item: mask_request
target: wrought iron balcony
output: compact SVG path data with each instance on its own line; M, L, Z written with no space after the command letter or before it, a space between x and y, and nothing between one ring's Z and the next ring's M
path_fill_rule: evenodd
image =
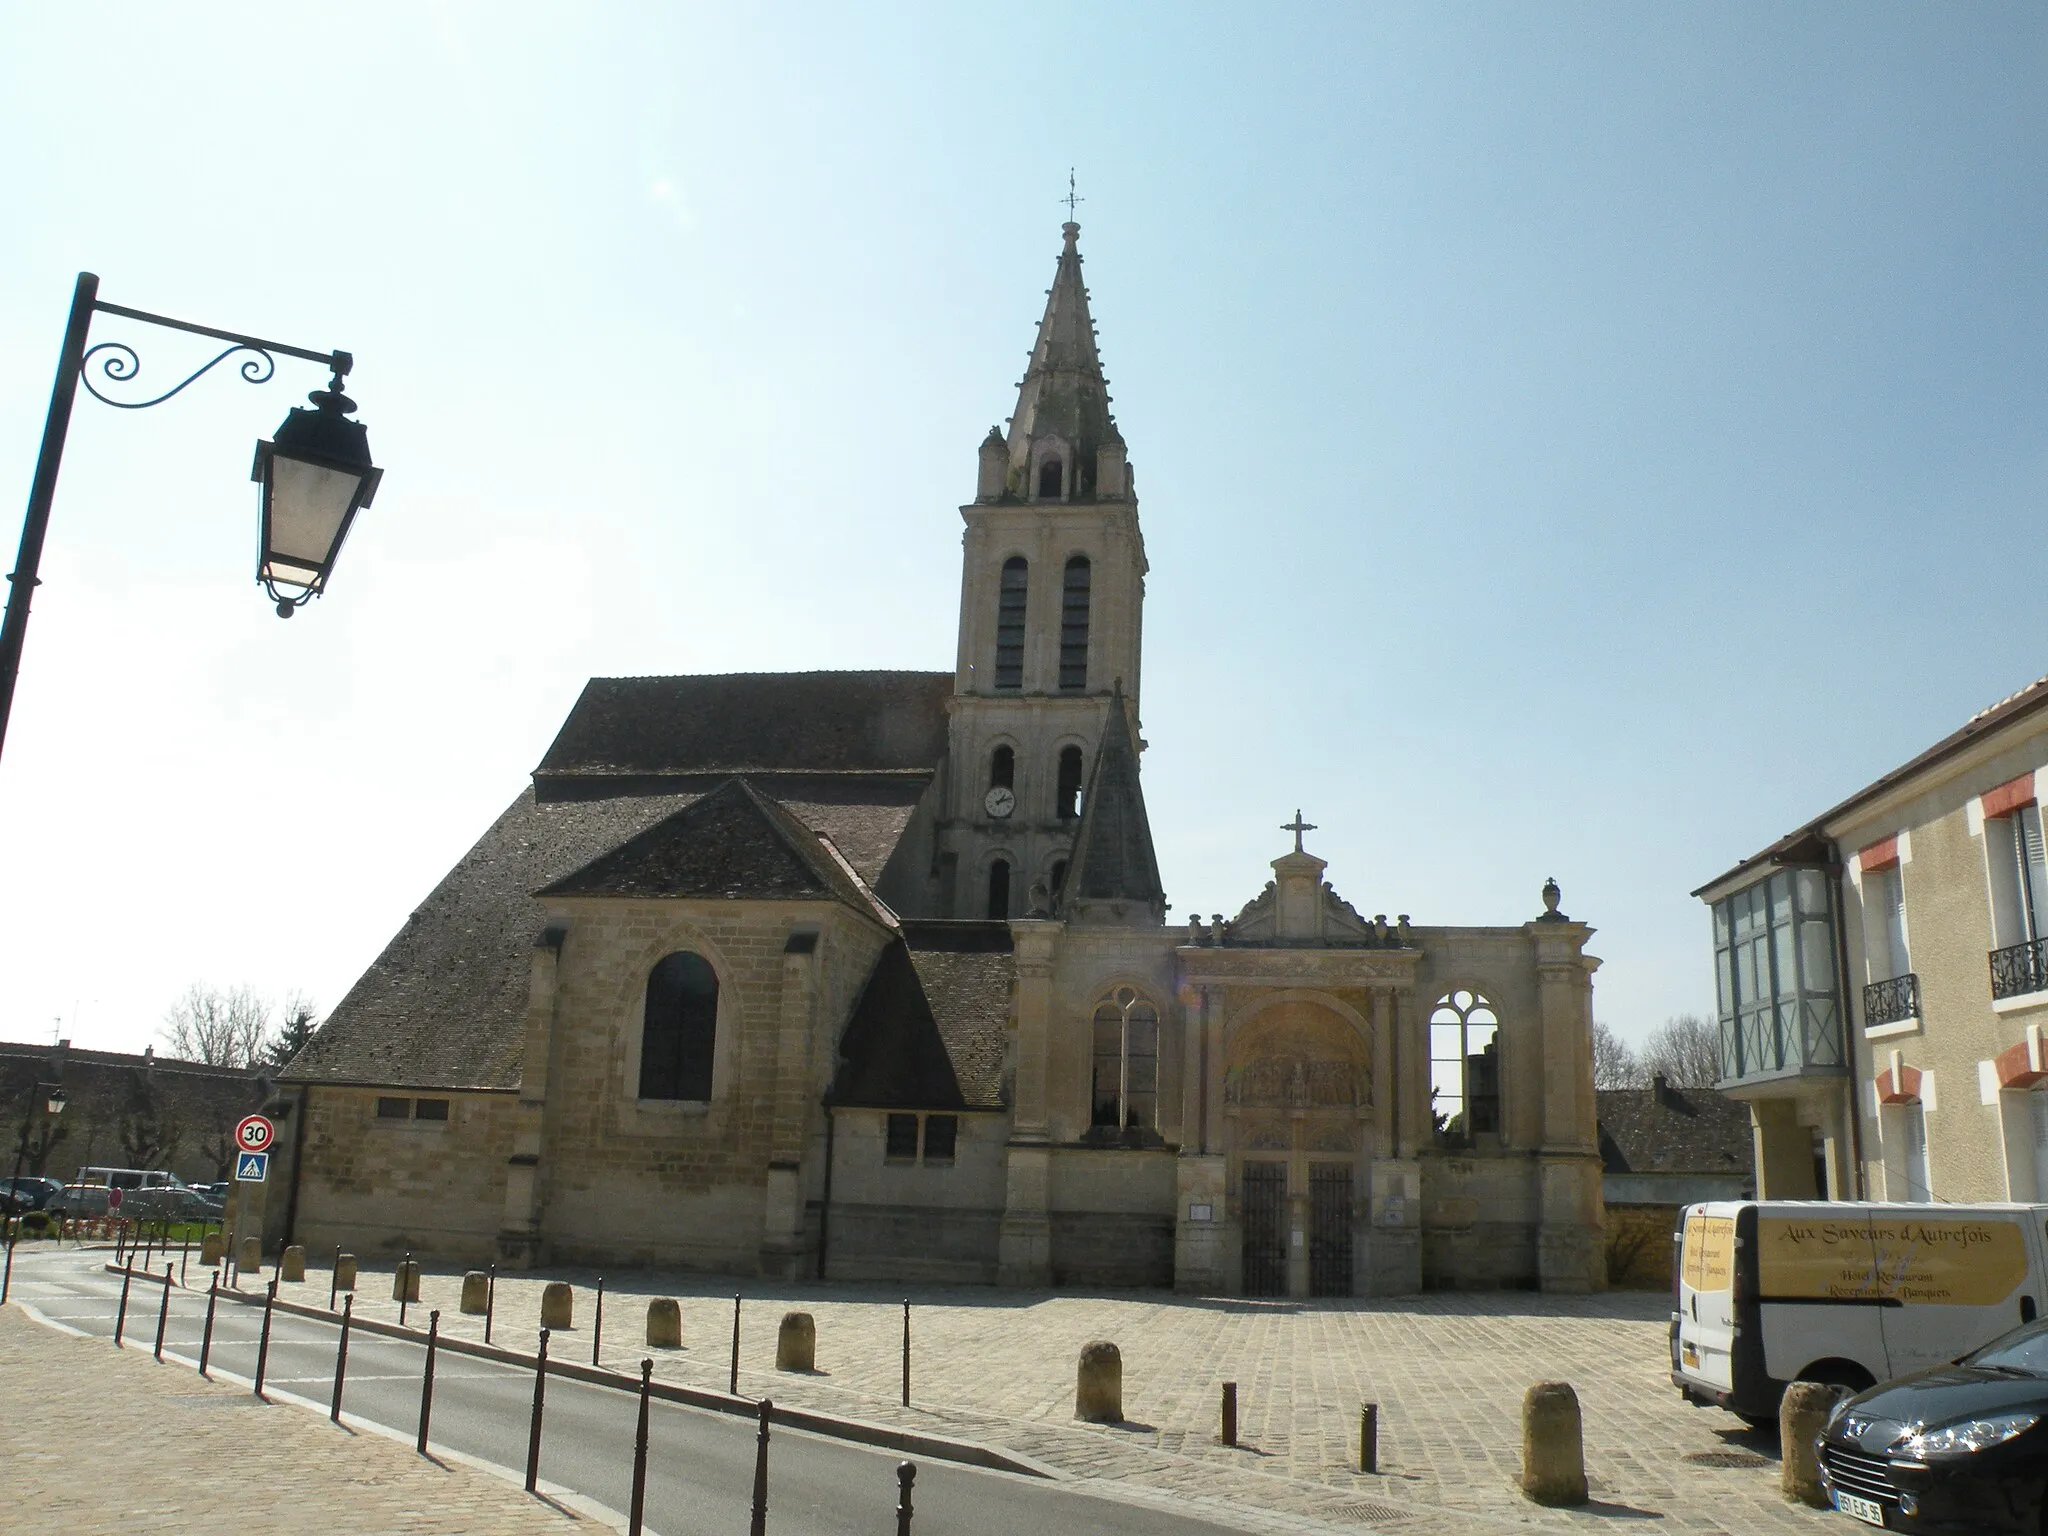
M1990 951L1989 958L1992 998L2001 999L2048 989L2048 937Z
M1864 1027L1884 1025L1918 1017L1920 1011L1917 973L1907 974L1867 985L1863 992Z

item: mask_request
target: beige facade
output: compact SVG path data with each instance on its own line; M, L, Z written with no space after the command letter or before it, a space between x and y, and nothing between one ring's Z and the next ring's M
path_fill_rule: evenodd
M2048 871L2041 858L2041 808L2048 789L2048 679L1980 714L1962 730L1699 892L1714 908L1723 1024L1724 1088L1749 1100L1756 1123L1760 1193L1769 1196L1961 1201L2036 1200L2048 1195L2048 1076L2039 1030L2048 1020ZM1753 1019L1789 1013L1813 1034L1775 1070L1752 1071ZM1817 1051L1810 1003L1815 994L1841 1000L1842 1010ZM1836 974L1825 987L1809 987L1823 967Z
M537 1262L648 1263L797 1277L1141 1286L1278 1295L1400 1293L1432 1285L1594 1289L1606 1283L1591 1057L1591 929L1559 912L1556 885L1520 927L1466 928L1364 918L1330 886L1298 812L1270 882L1236 914L1170 924L1139 778L1144 551L1132 471L1104 389L1071 223L1015 416L983 444L963 545L959 650L951 674L797 674L758 678L594 680L524 795L419 912L292 1070L311 1102L292 1222L305 1240ZM462 1087L439 1132L378 1126L374 1100L406 1083Z

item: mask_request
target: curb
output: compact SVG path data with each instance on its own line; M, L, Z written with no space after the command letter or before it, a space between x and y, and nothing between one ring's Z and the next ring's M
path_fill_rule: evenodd
M778 1406L773 1411L774 1424L886 1450L1052 1481L1068 1481L1070 1476L1042 1462L1001 1447L832 1415L809 1409ZM748 1419L758 1416L758 1400L657 1380L649 1384L651 1398ZM640 1384L638 1376L549 1358L548 1374L638 1395ZM529 1369L536 1366L538 1356L440 1334L437 1349ZM425 1331L354 1316L350 1329L424 1345ZM271 1303L276 1311L339 1326L339 1313L278 1297ZM265 1295L222 1287L219 1298L259 1306ZM159 1278L108 1263L105 1271L163 1282Z

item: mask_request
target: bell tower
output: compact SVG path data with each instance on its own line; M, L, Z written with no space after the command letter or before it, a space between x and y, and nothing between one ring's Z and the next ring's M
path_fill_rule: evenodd
M951 711L949 773L937 840L947 915L961 918L1042 916L1055 902L1073 857L1083 806L1115 692L1135 729L1139 699L1143 586L1147 568L1130 465L1113 415L1082 278L1078 223L1067 222L1054 279L1007 432L993 427L980 447L976 500L960 509L965 523L956 684Z

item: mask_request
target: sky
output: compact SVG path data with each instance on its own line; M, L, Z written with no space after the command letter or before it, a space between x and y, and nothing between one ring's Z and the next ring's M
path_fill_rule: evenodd
M16 539L75 273L97 271L105 300L357 358L350 386L385 478L320 600L282 624L254 584L253 447L322 376L290 360L258 388L221 369L151 411L76 408L0 776L0 1038L140 1050L190 984L304 990L327 1009L516 793L589 675L953 665L960 529L982 435L1008 414L1056 256L1072 166L1095 319L1138 483L1148 555L1144 783L1173 913L1234 911L1261 889L1298 805L1345 899L1423 924L1519 924L1554 875L1567 913L1596 927L1596 1015L1630 1039L1713 1002L1707 914L1688 892L2048 670L2042 508L2048 487L2047 13L2036 5L1197 5L133 5L0 3L0 544ZM131 340L161 388L212 355L194 340L100 316L92 338Z

